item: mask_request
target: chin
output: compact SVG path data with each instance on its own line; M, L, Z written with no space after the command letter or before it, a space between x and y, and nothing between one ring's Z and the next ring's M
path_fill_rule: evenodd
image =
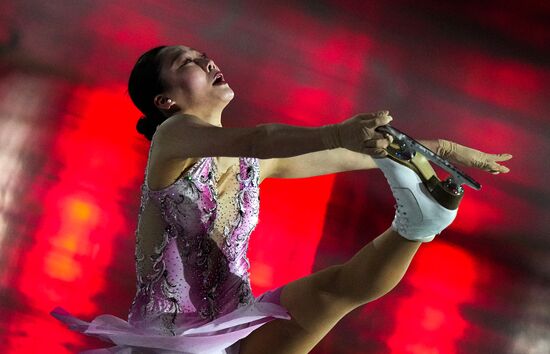
M227 92L225 92L223 96L223 100L227 102L228 103L234 98L235 94L233 90L229 87L228 88Z

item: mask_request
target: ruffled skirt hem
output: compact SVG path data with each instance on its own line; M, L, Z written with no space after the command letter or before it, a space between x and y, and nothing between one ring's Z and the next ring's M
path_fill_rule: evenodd
M264 324L276 319L290 319L290 315L285 308L280 305L278 298L281 288L261 294L255 301L248 305L240 307L231 312L201 326L184 330L174 336L152 334L150 330L137 328L121 318L107 314L98 316L89 323L73 316L61 307L56 307L50 314L73 330L87 335L96 337L117 345L111 348L88 350L80 354L154 354L237 354L239 350L239 341Z

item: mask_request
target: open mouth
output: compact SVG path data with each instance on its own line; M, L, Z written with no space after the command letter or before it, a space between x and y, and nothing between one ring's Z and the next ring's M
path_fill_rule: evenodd
M215 77L214 82L213 80L213 85L221 85L226 83L226 81L225 81L222 73L220 72L218 72Z

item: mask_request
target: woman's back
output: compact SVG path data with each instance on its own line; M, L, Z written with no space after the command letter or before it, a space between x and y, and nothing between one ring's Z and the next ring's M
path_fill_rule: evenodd
M212 157L204 157L194 161L173 183L159 190L151 190L148 185L147 170L142 188L140 211L136 233L136 250L137 292L129 313L128 321L137 327L146 328L161 328L162 333L174 334L207 322L232 311L241 305L249 305L254 299L251 292L248 273L249 265L246 255L249 237L258 221L259 203L259 163L257 158L240 158L225 171L218 171L217 160Z

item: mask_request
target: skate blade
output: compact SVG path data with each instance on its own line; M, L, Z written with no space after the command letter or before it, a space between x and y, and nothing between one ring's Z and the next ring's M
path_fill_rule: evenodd
M417 141L399 130L389 125L384 126L381 126L376 129L378 132L390 134L394 139L394 141L388 149L388 153L395 158L406 161L410 161L417 153L421 154L427 159L443 169L451 175L444 183L448 184L450 188L460 191L464 184L476 190L481 190L481 185L471 177L461 170L445 159L439 156Z
M480 184L446 160L437 155L420 143L396 129L387 125L376 128L378 132L390 134L394 139L392 143L386 150L388 153L387 157L413 170L419 177L424 185L437 202L444 207L450 210L456 210L464 194L463 183L477 190L481 188ZM444 181L440 180L430 163L430 161L437 165L451 175Z

